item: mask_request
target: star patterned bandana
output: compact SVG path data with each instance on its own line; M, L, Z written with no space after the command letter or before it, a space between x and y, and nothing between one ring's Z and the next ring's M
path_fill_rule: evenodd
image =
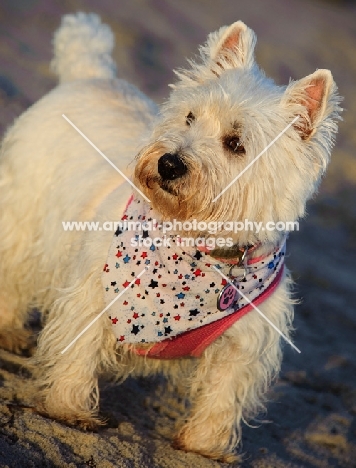
M150 231L145 230L145 223L150 222L154 219L154 213L151 207L141 199L131 197L121 221L136 222L135 230L117 230L114 235L102 276L106 305L113 303L108 310L115 336L120 343L156 343L171 339L190 330L205 326L244 309L265 293L278 277L278 282L282 274L285 252L285 239L275 251L264 257L245 261L245 278L241 281L229 275L231 266L210 256L194 247L183 247L176 236L169 236L166 245L157 245L150 236ZM212 267L214 266L230 279L243 294L241 295ZM161 227L157 224L154 233L156 239L158 234L164 239Z

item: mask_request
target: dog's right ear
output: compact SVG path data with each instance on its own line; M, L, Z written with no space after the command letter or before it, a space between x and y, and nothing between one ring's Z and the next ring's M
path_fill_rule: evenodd
M253 31L249 28L241 21L237 21L230 26L221 28L220 30L210 35L207 42L210 57L215 64L220 68L220 74L222 70L237 68L251 68L254 63L254 50L256 42L256 37ZM214 73L216 73L216 69L214 69Z

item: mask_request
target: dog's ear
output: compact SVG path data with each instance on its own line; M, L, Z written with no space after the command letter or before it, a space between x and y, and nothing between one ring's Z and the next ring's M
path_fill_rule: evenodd
M303 140L308 140L313 136L317 129L319 124L327 117L334 117L340 109L338 106L340 99L336 93L336 87L331 72L328 70L321 69L308 76L296 82L291 83L288 87L283 98L287 105L295 107L294 113L300 117L294 125Z
M246 26L242 21L238 21L229 26L223 27L209 35L205 44L200 47L201 64L189 59L190 69L180 69L174 71L180 81L175 84L170 86L174 89L180 86L189 86L199 84L212 78L212 73L218 78L226 70L239 68L251 69L255 63L253 54L256 41L256 37L253 31Z
M214 63L222 70L234 68L251 68L254 63L254 49L256 42L256 37L253 31L249 28L241 21L237 21L230 26L221 28L217 33L209 36L208 41L210 56Z

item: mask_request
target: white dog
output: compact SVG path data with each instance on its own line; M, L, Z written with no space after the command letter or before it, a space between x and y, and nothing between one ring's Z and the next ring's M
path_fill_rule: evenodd
M254 62L255 34L240 21L211 34L200 52L200 61L177 73L178 79L167 102L161 109L130 84L117 78L112 57L113 35L97 16L81 14L66 16L55 38L54 68L61 84L24 113L9 130L2 141L0 167L0 282L0 345L16 352L27 346L29 333L25 328L27 311L35 306L44 312L44 326L34 358L39 410L56 419L90 428L100 423L98 378L102 373L121 380L130 375L148 375L159 371L175 379L186 378L190 389L191 407L176 436L175 447L225 461L236 460L235 449L241 438L241 422L253 418L264 406L266 390L280 369L282 337L288 339L293 313L288 274L283 264L286 233L276 230L234 230L231 223L247 220L262 224L295 221L304 214L305 202L314 194L327 165L336 132L340 100L330 72L324 69L281 88L265 77ZM101 227L94 231L63 230L63 221L96 221ZM122 221L116 233L104 230L105 222ZM137 188L133 188L101 155L105 155ZM71 124L75 125L102 153L97 152ZM136 223L133 233L124 223L129 220ZM250 164L273 140L266 153ZM219 226L215 235L207 227ZM175 223L174 231L163 233ZM136 165L130 164L138 153Z

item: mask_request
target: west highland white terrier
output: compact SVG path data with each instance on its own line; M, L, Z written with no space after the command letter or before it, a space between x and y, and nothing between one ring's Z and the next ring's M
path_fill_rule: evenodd
M263 410L269 385L280 369L283 342L289 339L293 314L289 275L284 263L286 229L267 229L268 223L283 226L304 216L306 202L315 192L329 160L339 118L340 100L330 70L320 70L285 87L275 85L254 62L255 34L241 20L210 34L196 61L190 61L188 70L179 70L169 98L160 109L132 85L117 78L112 57L113 33L95 14L66 15L55 36L53 68L61 84L20 116L7 132L1 146L0 187L0 273L1 347L17 352L26 347L31 334L26 327L28 310L36 308L42 311L44 324L33 359L38 410L55 419L91 429L100 423L98 378L105 374L121 380L130 375L148 375L160 372L176 381L186 379L192 403L174 438L175 447L228 462L238 459L235 451L241 439L241 423L254 418ZM72 229L82 223L93 222L97 229Z

